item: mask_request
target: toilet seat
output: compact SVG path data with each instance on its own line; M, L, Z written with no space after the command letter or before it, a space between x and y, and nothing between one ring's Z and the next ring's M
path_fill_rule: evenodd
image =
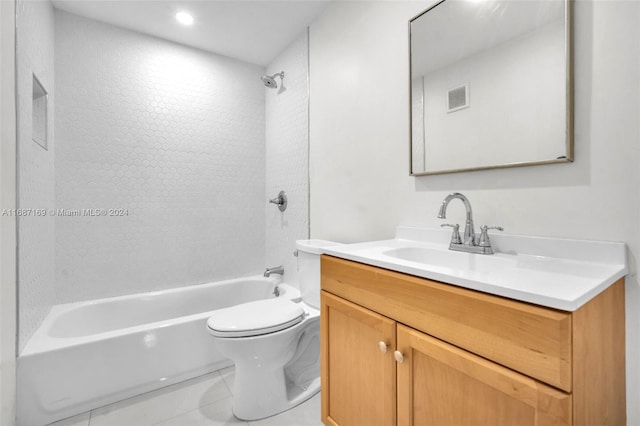
M276 298L256 301L233 306L215 311L207 321L207 329L213 336L225 338L238 337L248 337L266 334L286 329L301 322L305 316L305 312L301 304L293 302L287 298Z

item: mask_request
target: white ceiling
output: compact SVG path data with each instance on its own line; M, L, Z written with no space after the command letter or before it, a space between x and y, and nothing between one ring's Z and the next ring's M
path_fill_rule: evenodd
M313 22L321 13L331 0L188 0L184 1L164 0L52 0L54 7L75 14L99 21L173 41L263 66L267 65ZM195 20L193 26L187 27L176 22L175 15L178 11L186 11L193 15Z

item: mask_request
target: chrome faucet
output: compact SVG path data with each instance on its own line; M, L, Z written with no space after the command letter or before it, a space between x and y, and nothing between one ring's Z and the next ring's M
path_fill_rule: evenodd
M454 199L460 199L464 204L466 211L466 220L463 240L462 243L471 246L476 246L474 224L473 225L472 209L469 200L463 194L455 192L448 195L443 201L437 217L442 219L446 218L446 211L449 203Z
M283 275L284 273L284 268L282 265L280 266L270 268L266 268L266 269L263 275L264 277L268 277L272 274L278 274Z
M495 229L503 232L503 228L498 226L494 227L490 227L485 225L481 226L481 234L478 240L476 238L473 221L472 210L469 200L461 193L451 193L443 200L437 217L442 219L446 218L446 211L449 203L454 199L459 199L464 203L466 211L466 220L464 234L463 238L460 237L458 224L441 224L442 227L448 226L453 228L453 231L449 247L450 250L481 254L494 254L488 234L488 229Z

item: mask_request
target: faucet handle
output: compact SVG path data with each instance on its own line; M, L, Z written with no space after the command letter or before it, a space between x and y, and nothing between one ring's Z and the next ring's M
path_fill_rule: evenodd
M492 226L490 227L486 225L483 225L479 228L481 229L481 233L480 238L478 244L478 246L483 247L491 247L490 239L488 235L488 230L490 229L494 229L500 231L504 231L504 228L499 226Z
M451 239L451 244L462 244L462 240L459 231L459 224L441 224L441 227L449 227L453 228L453 231Z

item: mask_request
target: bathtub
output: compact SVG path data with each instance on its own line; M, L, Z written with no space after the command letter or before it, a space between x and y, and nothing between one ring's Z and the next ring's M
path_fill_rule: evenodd
M273 278L257 276L181 288L54 306L41 326L31 338L17 359L18 377L17 413L19 425L37 426L46 424L136 395L232 365L231 361L223 357L215 348L206 328L206 322L212 311L237 304L273 297L274 287L278 285L281 297L295 298L300 296L298 290Z

